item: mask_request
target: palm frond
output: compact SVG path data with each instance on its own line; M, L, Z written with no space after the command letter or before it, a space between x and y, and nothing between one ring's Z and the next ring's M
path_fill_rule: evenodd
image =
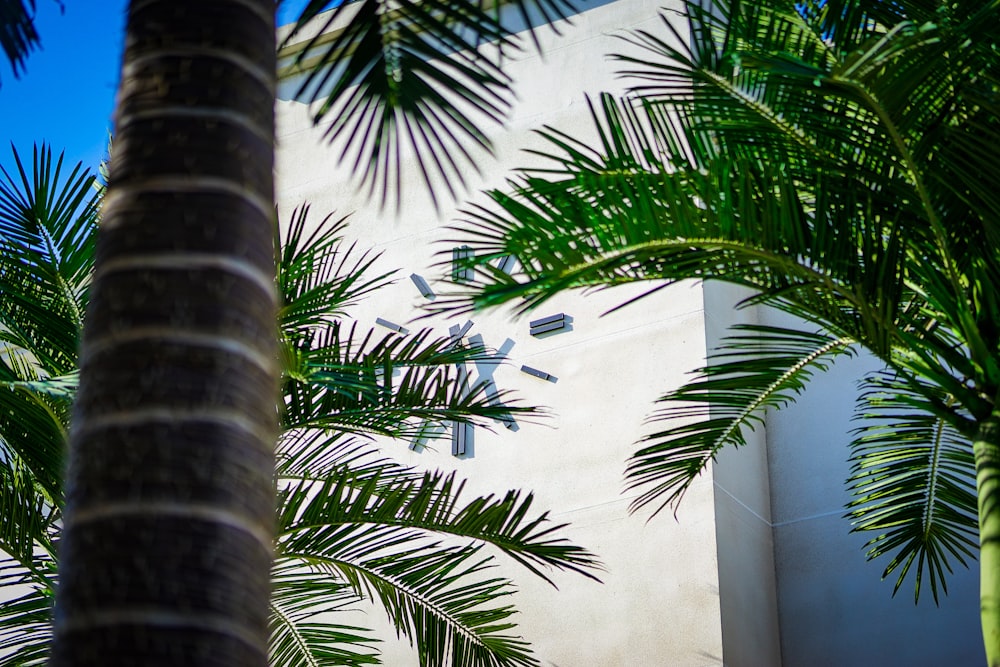
M345 471L349 471L350 479L362 485L372 478L417 480L421 474L414 469L381 454L372 442L345 431L306 429L286 429L279 438L276 451L277 458L276 471L278 480L283 483L302 481L322 481L339 475Z
M526 642L507 633L514 626L508 619L515 611L508 605L498 605L497 601L514 592L511 584L503 579L482 577L489 560L478 557L477 547L446 547L414 544L412 536L383 528L342 526L324 532L322 548L318 549L312 537L300 536L298 540L278 543L284 558L295 560L310 568L314 576L336 577L346 581L357 594L379 602L400 635L408 638L418 649L421 665L463 664L473 667L499 665L537 665ZM300 554L296 546L307 538L309 542Z
M965 293L1000 276L988 215L970 214L969 204L981 207L994 197L963 183L981 178L950 178L946 189L934 190L941 145L987 148L981 137L966 135L967 142L925 141L929 133L957 133L995 94L978 73L966 89L958 82L987 60L972 48L956 73L940 51L959 52L982 30L970 20L957 28L908 23L889 30L872 26L840 43L831 41L819 9L758 3L688 3L690 43L677 30L672 41L638 30L625 40L642 54L617 57L632 68L624 72L636 82L631 97L617 102L605 96L593 118L599 141L594 148L550 127L542 132L553 148L541 154L557 166L520 175L507 192L490 192L494 206L470 210L464 238L449 240L474 247L481 277L475 293L440 303L439 308L483 307L522 297L519 308L530 308L564 289L610 286L636 280L715 278L752 287L763 301L857 340L888 362L892 348L928 323L919 305L921 286L942 283L942 293L963 297L937 299L937 311L971 349L975 363L985 368L997 337L987 324L991 297ZM519 258L524 273L509 277L485 264L506 254ZM944 158L948 168L968 172L965 152ZM994 160L979 160L987 173L997 168ZM978 281L959 277L972 272L982 274Z
M0 5L0 46L9 62L16 78L24 69L26 59L29 53L40 44L39 36L35 28L34 21L35 0L7 0Z
M78 387L79 381L79 372L72 372L64 376L40 378L34 380L28 379L20 380L0 381L0 388L11 391L20 391L33 393L58 399L65 399L72 400Z
M359 336L356 323L347 330L336 321L297 350L294 370L289 371L284 391L286 428L338 428L357 434L381 434L399 438L416 437L424 421L475 421L489 428L491 419L507 423L513 415L536 416L539 410L516 405L505 392L491 393L486 383L470 383L463 381L467 375L457 367L493 359L485 347L475 345L461 346L444 337L434 337L430 329L404 335L391 334L379 337L373 329Z
M61 503L63 454L83 313L93 262L93 242L96 229L96 203L90 186L94 179L79 164L66 176L61 155L54 160L50 147L35 146L30 169L14 149L12 171L0 166L0 298L0 447L6 460L18 463L50 504Z
M369 275L375 257L342 243L343 221L324 220L315 231L307 232L307 207L297 213L279 245L279 284L286 301L281 320L286 344L285 431L278 448L278 482L286 503L280 516L294 522L328 513L326 524L296 524L279 547L271 622L273 659L280 664L372 664L378 660L368 631L339 622L344 605L374 594L418 647L425 665L454 658L470 665L535 664L524 641L510 634L512 608L499 602L513 590L508 580L483 576L494 556L479 556L479 546L440 546L432 534L451 541L478 540L548 580L547 567L589 574L597 562L591 554L556 537L545 515L530 516L531 497L512 492L501 499L486 497L459 503L460 487L452 478L428 477L374 454L361 439L373 433L403 436L418 432L417 421L509 419L511 414L533 414L479 385L471 386L457 367L496 361L485 347L432 338L427 330L408 336L342 335L339 319L353 302L386 283L389 274ZM0 361L0 548L15 557L0 579L0 586L22 586L0 615L0 664L41 664L47 651L54 574L53 543L58 539L62 454L70 406L76 387L76 344L92 266L96 203L88 189L93 179L76 171L65 181L46 148L37 151L31 175L15 153L16 170L0 183Z
M645 489L632 503L633 511L656 503L654 515L669 505L676 506L692 483L723 447L745 445L747 431L763 423L767 409L776 409L793 402L813 373L824 369L838 356L852 353L854 341L822 334L774 327L746 325L733 328L739 333L727 337L709 357L709 365L695 371L696 379L660 398L657 402L669 404L648 418L651 423L668 422L668 428L648 435L642 440L648 444L630 459L626 473L628 489Z
M39 378L30 359L19 358L19 352L0 343L0 458L19 470L17 477L23 476L31 480L30 485L51 504L58 505L62 503L62 478L66 433L72 397L65 395L49 384L51 378Z
M905 239L895 218L862 215L872 202L864 192L827 197L819 210L808 187L781 165L735 157L694 160L684 147L690 121L673 117L661 105L603 96L593 117L600 139L596 149L549 128L544 133L556 150L549 157L557 164L539 176L528 174L511 183L512 192L491 191L495 206L468 211L469 219L451 243L461 242L474 249L478 273L469 290L442 300L435 308L447 310L488 307L520 297L519 310L527 310L566 289L609 287L630 282L716 279L751 287L759 300L862 341L877 353L887 358L897 329L894 319L913 300L900 259ZM494 269L489 263L501 256L516 256L523 270L514 276Z
M96 200L91 188L93 177L78 163L68 175L64 175L61 154L54 162L51 149L44 145L35 147L30 173L16 151L12 151L16 169L13 174L0 165L0 195L0 289L4 294L0 309L4 340L31 350L35 358L53 374L65 374L74 369L86 295L93 266L94 238L96 231Z
M857 417L864 424L857 429L851 446L852 473L848 483L855 498L848 507L853 530L876 534L867 543L868 559L889 558L882 577L895 576L894 595L912 574L916 602L925 586L929 586L936 603L940 592L947 593L946 575L952 572L952 562L967 566L967 561L975 558L978 532L975 469L971 442L937 414L937 408L928 401L927 394L936 394L941 404L955 401L924 382L916 391L913 379L886 372L867 377L857 408Z
M383 532L382 537L413 534L417 530L424 534L445 535L491 545L545 580L552 582L541 568L569 570L595 579L592 570L600 565L592 554L553 535L564 525L550 525L547 513L530 516L533 495L510 490L502 499L488 496L462 502L462 483L456 483L453 473L429 472L416 476L407 472L403 474L373 475L370 468L351 469L344 465L339 473L320 480L299 482L287 488L279 523L279 544L295 549L305 541L318 547L325 543L326 535L339 535L345 526L369 526Z
M24 667L46 664L52 635L51 613L54 601L54 590L51 584L55 573L55 562L50 559L40 559L33 570L14 560L5 558L0 560L0 590L16 592L12 599L5 599L0 608L0 667ZM48 572L48 579L37 576L42 571Z
M40 492L29 471L15 459L0 462L0 550L31 570L38 551L54 555L53 533L60 515L58 509L52 506L44 494Z
M278 466L282 498L278 544L279 562L288 563L289 571L306 570L329 585L348 586L349 594L380 601L399 632L418 647L422 664L513 665L536 664L525 642L511 635L513 607L496 603L514 591L507 579L483 576L495 557L479 553L484 545L504 554L549 582L548 569L570 570L592 578L599 564L592 554L555 536L562 526L550 524L546 514L531 516L532 496L511 491L502 498L482 497L461 501L462 484L455 482L454 474L420 473L379 457L373 450L336 435L325 438L303 431L295 444L295 458L318 460L319 465ZM303 619L311 618L309 609L302 609ZM286 640L301 645L305 637ZM465 546L448 546L455 542L470 542ZM318 606L323 598L316 597L311 603Z
M366 629L334 622L353 610L348 607L360 598L344 580L328 576L319 576L293 559L279 559L272 570L272 581L270 659L271 664L289 667L316 667L322 665L357 665L380 664L374 645L378 643Z
M324 327L337 318L344 317L350 307L374 291L390 283L393 272L369 275L378 255L370 252L358 252L356 244L348 244L344 239L348 218L335 219L329 214L309 232L309 206L304 206L292 212L291 221L276 228L275 246L278 251L276 279L283 301L279 316L279 323L283 336L293 340L309 335L312 330Z
M721 446L740 443L767 408L778 408L794 399L809 374L856 346L869 350L895 372L870 381L860 409L867 423L855 437L854 503L850 507L856 530L872 530L868 556L889 558L884 575L896 577L895 591L913 575L916 596L929 585L935 601L954 562L964 564L976 551L976 501L971 436L991 420L1000 379L1000 225L999 179L1000 73L996 36L1000 4L987 0L966 3L814 1L771 3L688 1L684 28L664 14L665 36L638 29L624 39L626 54L616 55L632 85L622 101L603 96L592 118L598 142L588 144L554 128L543 129L549 168L520 173L486 205L467 211L461 237L447 241L472 246L478 263L474 291L438 303L439 308L470 309L512 301L527 310L567 289L607 287L633 281L670 282L687 278L716 279L748 287L757 295L746 301L777 307L808 322L822 333L751 331L763 341L731 339L698 378L663 399L682 402L655 413L655 419L691 419L667 424L629 464L628 484L642 491L633 506L674 504ZM509 254L523 267L520 274L506 275L487 264Z
M349 573L361 585L373 591L386 609L398 632L410 638L417 648L420 667L444 667L448 665L491 666L539 665L526 640L511 633L517 626L510 620L516 610L510 605L499 605L497 601L514 592L511 583L501 578L485 578L481 575L489 566L489 560L476 558L479 550L475 546L429 551L422 550L367 560Z
M353 170L369 181L370 192L377 192L384 205L391 192L397 204L401 202L402 180L400 161L403 154L414 154L422 177L436 204L436 190L443 187L453 198L465 184L465 172L477 163L476 151L491 152L491 144L480 124L502 122L512 104L512 83L501 67L504 60L518 45L514 30L527 26L533 39L537 20L550 21L567 18L575 9L569 0L513 1L513 13L494 6L460 0L399 0L389 3L378 0L358 0L352 3L332 3L327 0L314 0L307 4L286 40L285 45L314 19L323 26L298 54L294 66L307 73L297 95L320 103L313 118L317 123L331 118L325 132L329 139L343 141L343 158L353 158ZM328 6L332 9L322 17L316 15Z

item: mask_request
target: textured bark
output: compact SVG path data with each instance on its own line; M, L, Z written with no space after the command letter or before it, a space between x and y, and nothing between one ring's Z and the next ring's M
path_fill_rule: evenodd
M56 605L52 665L229 665L266 666L269 575L274 515L273 448L277 431L277 382L273 234L274 0L133 0L130 6L110 184L98 241L97 263L81 353L81 384L72 427L65 527L60 548L60 585Z
M981 620L988 667L1000 667L1000 404L995 403L993 411L989 418L981 424L974 443L974 450L976 466L980 539L980 574Z

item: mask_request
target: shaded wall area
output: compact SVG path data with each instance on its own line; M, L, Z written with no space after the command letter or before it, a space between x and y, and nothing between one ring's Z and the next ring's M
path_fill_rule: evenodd
M886 561L867 562L864 546L869 536L851 533L844 506L850 498L844 480L849 476L848 455L858 378L879 367L869 356L839 359L827 372L817 375L794 405L769 414L745 450L723 452L714 468L721 616L725 664L729 667L796 667L888 665L978 667L985 662L980 636L977 563L970 569L959 568L948 580L948 594L936 607L928 590L916 606L908 583L892 598L893 581L880 581ZM724 327L740 321L779 326L793 324L784 314L757 308L734 310L734 305L748 293L737 288L711 283L705 286L707 348L713 347L724 334Z

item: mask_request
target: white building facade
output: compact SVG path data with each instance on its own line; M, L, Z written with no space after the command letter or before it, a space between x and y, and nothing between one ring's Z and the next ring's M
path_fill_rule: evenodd
M891 584L878 581L883 564L865 562L863 536L851 535L844 515L850 418L856 393L855 380L871 362L850 359L817 380L793 407L771 415L746 451L729 452L690 489L675 519L668 511L647 523L648 514L629 515L622 482L625 462L644 433L643 423L657 397L681 384L733 321L772 318L773 314L733 310L738 293L721 285L680 284L605 318L600 315L630 296L620 291L559 296L533 316L513 320L507 311L409 325L427 299L407 276L417 274L435 291L444 287L440 254L449 252L447 225L460 220L462 202L446 203L437 212L414 177L398 212L369 203L311 122L307 105L295 99L296 78L283 79L278 102L278 202L283 213L308 201L318 221L325 213L352 214L349 234L383 253L380 267L400 270L400 282L361 303L354 314L365 329L383 321L410 326L432 325L445 334L450 325L474 321L468 334L505 353L505 362L473 370L520 394L525 403L548 406L549 418L510 429L476 430L462 456L452 456L447 438L413 450L401 442L386 450L398 460L420 466L458 470L476 493L501 493L512 487L535 491L537 509L548 509L554 521L572 524L563 534L598 554L606 566L602 585L575 575L555 575L558 591L527 573L510 570L521 590L516 597L520 630L546 665L564 667L674 666L791 667L885 665L980 665L983 661L978 621L978 586L975 571L957 571L939 608L928 599L914 607L907 590L892 600ZM615 36L636 27L660 34L662 4L641 0L588 3L558 35L541 28L543 56L529 48L509 65L519 99L506 127L492 129L497 156L482 159L482 177L474 178L469 200L485 202L478 189L501 186L512 168L527 166L531 158L521 150L541 143L531 131L546 124L583 138L592 132L585 95L623 89L607 54L625 47ZM548 336L531 336L529 318L565 313L567 327ZM416 665L412 651L389 648L384 664ZM548 379L522 372L522 365L544 372Z

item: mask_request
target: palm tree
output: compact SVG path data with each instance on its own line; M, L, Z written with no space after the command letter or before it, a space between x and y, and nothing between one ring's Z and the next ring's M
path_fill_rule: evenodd
M53 664L264 664L267 660L267 605L274 530L273 450L279 426L275 403L279 381L274 318L278 302L273 283L272 223L273 107L275 84L274 0L148 0L130 3L113 159L81 356L80 388L73 418L53 655ZM509 91L509 81L495 73L511 40L498 12L479 11L479 4L445 0L439 3L361 3L348 40L359 47L321 77L347 72L361 96L342 115L361 118L375 142L361 148L376 157L364 167L371 173L396 164L395 138L400 118L418 118L408 135L422 140L472 126L494 107L475 103ZM450 55L482 37L500 41L501 48ZM315 0L305 10L307 18L327 3ZM457 64L427 67L438 55ZM441 160L440 143L422 144ZM457 106L439 86L456 91ZM476 112L456 111L470 101ZM430 70L452 74L427 79ZM335 84L333 100L347 89Z
M33 170L27 171L15 153L15 174L4 169L0 188L0 345L0 549L7 557L0 564L0 583L5 587L22 585L48 594L41 601L28 597L5 603L2 614L18 614L20 628L27 633L50 628L51 596L55 579L55 545L65 500L62 478L63 456L72 400L76 385L77 351L83 312L93 264L93 243L80 242L92 237L98 211L91 187L94 178L78 166L67 177L62 170L62 159L53 162L50 150L35 150ZM0 654L6 654L18 647L5 632L0 644ZM27 665L41 655L26 647L18 653Z
M272 234L273 94L275 83L274 4L269 2L143 2L130 5L113 157L80 356L81 374L71 430L52 665L165 663L266 665L269 583L274 527L273 451L279 425L275 408L278 386Z
M366 599L382 604L398 630L420 649L423 664L436 665L457 654L468 665L537 665L526 643L511 633L513 606L501 603L513 590L507 579L482 575L502 552L543 578L550 567L589 575L596 562L589 553L558 538L544 515L532 515L530 493L465 499L454 476L417 472L376 454L371 435L411 437L419 420L471 419L487 423L501 411L480 387L464 391L457 381L456 364L475 363L486 350L432 338L427 331L404 336L348 336L342 327L350 305L391 280L391 274L370 275L375 256L343 244L344 220L308 223L308 208L294 214L277 246L283 369L282 433L277 446L278 530L270 607L271 665L377 664L378 656L370 630L340 623L343 614L327 615ZM17 170L0 181L0 284L5 296L0 324L0 404L6 417L0 428L3 467L1 550L7 554L0 583L9 592L0 617L0 664L34 664L45 659L51 639L51 604L56 582L54 544L58 539L63 494L59 474L62 445L76 384L76 347L89 290L100 193L92 194L93 179L78 166L67 179L43 146L29 171L14 152ZM531 410L513 405L506 409L529 414Z
M491 192L491 206L471 209L459 242L472 246L481 269L478 290L444 307L487 306L520 298L520 309L532 308L564 289L605 287L641 281L716 280L749 287L754 295L745 302L778 308L799 318L802 327L739 326L691 382L665 395L652 420L664 426L649 436L627 466L628 484L641 492L633 506L659 509L676 502L722 447L743 445L745 431L761 421L764 411L791 403L810 377L840 355L864 348L884 363L884 370L866 378L857 407L863 425L853 440L850 517L855 531L869 531L868 556L888 558L884 575L896 575L896 590L912 575L916 597L928 587L936 599L953 564L980 559L983 633L989 665L1000 665L1000 301L1000 205L995 184L1000 183L1000 60L995 33L1000 5L986 0L955 4L826 0L814 2L688 3L689 39L664 16L665 36L637 30L625 38L631 53L616 56L634 85L621 100L605 95L592 107L598 147L546 127L551 168L520 173L507 190ZM487 262L511 254L525 267L517 277L491 269Z

